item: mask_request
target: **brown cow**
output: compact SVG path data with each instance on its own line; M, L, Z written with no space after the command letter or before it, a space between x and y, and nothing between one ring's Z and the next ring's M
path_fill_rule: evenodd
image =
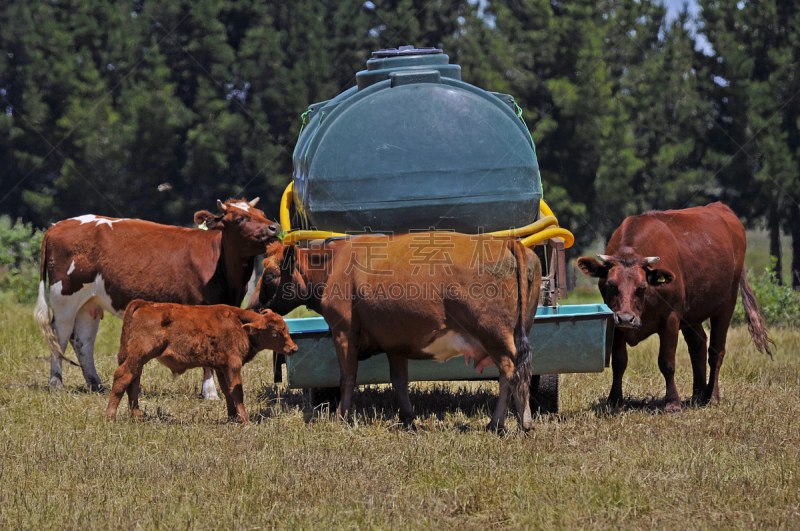
M627 366L627 345L634 346L652 334L658 334L660 339L658 365L666 381L665 410L680 411L681 401L674 381L675 355L680 330L688 346L694 374L693 399L705 403L719 401L718 377L725 353L726 337L738 295L741 290L748 328L757 348L771 355L770 344L758 306L747 279L744 265L746 238L744 227L734 213L720 202L706 206L674 211L652 212L627 218L614 233L604 255L598 255L598 260L582 256L577 263L586 275L600 279L598 284L605 302L616 313L612 353L613 384L607 401L612 405L622 404L622 378ZM710 319L711 339L709 347L702 323ZM711 372L706 384L706 358Z
M94 391L103 388L94 363L94 341L105 310L121 318L128 303L138 298L156 302L169 302L185 304L227 304L239 307L246 294L247 283L253 271L255 256L264 253L268 243L276 239L280 229L279 225L265 218L263 212L255 208L258 198L248 202L241 200L218 201L219 217L203 210L195 214L195 222L209 230L182 228L133 219L119 219L87 215L58 222L46 232L42 245L41 279L34 317L52 348L50 387L62 388L62 360L69 341L75 350L87 385ZM202 388L204 398L218 398L211 373L207 369ZM54 311L51 321L50 305Z
M106 415L110 419L115 419L119 402L127 390L131 414L141 420L142 414L138 405L138 396L143 365L155 358L178 376L190 368L207 367L214 369L226 400L228 417L249 424L249 420L244 406L241 373L242 366L252 360L259 351L269 349L285 355L291 355L297 351L297 347L290 338L287 325L281 317L269 310L258 313L225 305L193 306L135 300L130 303L125 311L118 360L119 366L115 373Z
M320 313L330 326L341 370L341 399L336 415L343 419L349 408L356 379L358 361L379 352L387 353L392 384L400 398L400 419L407 425L413 425L414 412L408 396L408 359L445 361L460 354L473 359L477 371L496 363L500 372L500 396L488 429L503 430L508 405L509 391L513 391L519 425L526 430L532 425L528 398L531 372L529 334L537 307L542 268L534 253L516 241L449 233L412 233L396 237L364 236L310 249L276 243L269 246L263 274L249 304L250 309L266 307L283 314L302 304Z

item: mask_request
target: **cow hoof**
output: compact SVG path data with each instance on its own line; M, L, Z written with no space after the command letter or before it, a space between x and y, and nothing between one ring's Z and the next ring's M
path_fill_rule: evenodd
M94 384L90 385L90 389L92 392L103 393L109 390L101 383L97 383L99 384Z
M680 413L681 411L681 407L680 403L674 404L676 403L667 403L665 407L665 412L670 413Z
M54 378L51 378L49 382L49 388L54 391L61 391L63 388L63 384L62 380Z
M221 400L216 392L213 393L207 393L209 394L201 393L199 397L199 398L205 400L214 401Z
M493 432L499 435L503 435L507 434L507 429L506 431L505 425L497 424L490 422L486 427L486 431Z

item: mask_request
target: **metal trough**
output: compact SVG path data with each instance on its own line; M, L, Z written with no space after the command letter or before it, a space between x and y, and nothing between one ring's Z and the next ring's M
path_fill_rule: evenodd
M529 337L532 345L532 365L534 374L602 372L609 358L613 326L613 312L604 304L588 304L539 308ZM300 348L295 355L286 359L287 369L286 380L290 388L311 388L338 387L340 374L338 361L328 326L322 317L286 319L292 338ZM478 380L496 379L498 375L497 367L488 367L481 375L465 363L462 356L443 362L409 360L409 381ZM377 355L358 363L357 385L390 383L388 362L385 355Z

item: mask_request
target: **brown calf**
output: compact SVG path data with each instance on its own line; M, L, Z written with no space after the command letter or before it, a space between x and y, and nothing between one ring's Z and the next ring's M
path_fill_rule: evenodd
M269 349L289 356L298 350L290 337L287 326L281 317L269 310L258 313L225 305L205 306L189 306L167 303L153 303L141 300L133 300L124 312L120 349L118 355L119 366L115 373L106 416L110 419L115 419L120 400L127 389L131 414L142 420L142 414L138 405L138 396L143 365L155 358L178 376L190 368L207 367L214 369L227 403L228 416L249 425L249 420L244 406L241 373L242 366L252 360L259 351Z

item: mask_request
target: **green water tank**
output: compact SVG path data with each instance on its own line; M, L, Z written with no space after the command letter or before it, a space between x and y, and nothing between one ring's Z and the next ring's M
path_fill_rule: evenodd
M523 226L536 220L542 191L535 150L524 122L517 116L512 96L485 91L462 81L460 66L449 64L449 58L438 49L405 47L374 52L365 71L357 72L357 85L328 101L311 105L294 152L294 207L303 228L344 232L365 230L400 233L415 229L450 229L462 232L494 231Z

